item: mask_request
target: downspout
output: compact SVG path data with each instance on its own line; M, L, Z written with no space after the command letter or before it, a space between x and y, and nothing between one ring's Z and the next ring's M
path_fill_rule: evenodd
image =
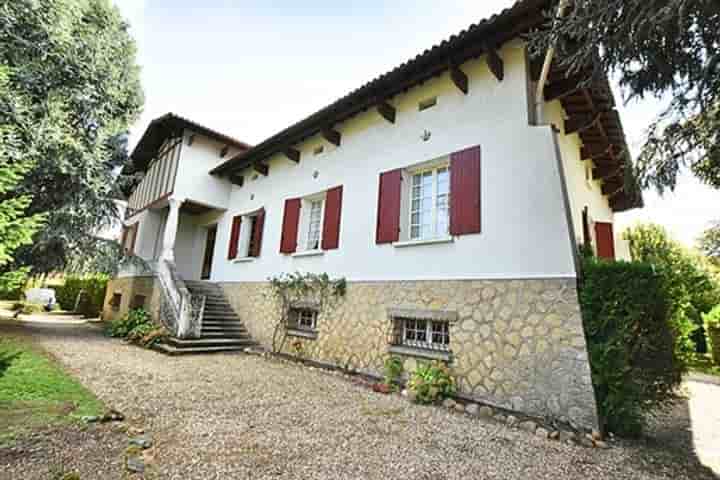
M539 80L538 80L535 97L535 104L536 124L541 124L544 100L544 87L548 77L555 52L554 41L549 47L544 60ZM558 6L556 17L554 24L564 17L566 9L569 5L569 0L560 0Z

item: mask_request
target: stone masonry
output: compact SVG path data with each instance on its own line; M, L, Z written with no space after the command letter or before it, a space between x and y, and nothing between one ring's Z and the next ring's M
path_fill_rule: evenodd
M575 279L534 279L520 280L353 282L348 284L346 296L330 311L319 313L316 339L298 338L302 344L302 355L310 359L381 375L384 360L388 357L393 311L435 313L450 320L451 369L458 380L460 393L491 405L537 416L569 421L577 427L597 428L597 414L576 287ZM270 347L277 314L267 283L222 283L225 293L255 340ZM404 355L406 372L425 359L415 355ZM294 337L285 342L285 351L291 353L297 351L289 347Z
M154 284L158 281L152 276L133 276L131 277L119 277L111 280L108 284L103 309L102 317L104 321L112 321L125 315L129 310L131 303L136 295L141 295L145 297L145 303L144 307L151 315L154 320L158 318L160 290ZM121 302L119 308L113 308L111 301L115 293L121 294Z

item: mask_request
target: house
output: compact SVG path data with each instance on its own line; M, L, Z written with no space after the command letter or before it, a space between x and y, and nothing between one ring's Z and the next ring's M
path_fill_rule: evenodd
M613 230L614 213L641 206L641 198L626 186L625 173L630 161L620 119L607 80L587 86L560 69L551 56L531 60L522 34L542 23L547 1L525 0L475 25L366 84L323 109L252 147L170 113L149 126L132 157L148 174L130 198L124 240L125 248L148 261L147 267L122 272L109 286L106 317L121 315L131 306L146 305L177 337L166 346L174 352L242 347L253 342L270 344L277 310L268 294L268 278L289 271L320 272L347 279L347 294L329 313L303 305L294 306L292 330L307 358L377 374L390 353L404 358L406 371L427 358L449 361L462 395L511 410L568 420L584 428L598 425L577 292L577 245L590 243L600 257L613 257L618 246Z

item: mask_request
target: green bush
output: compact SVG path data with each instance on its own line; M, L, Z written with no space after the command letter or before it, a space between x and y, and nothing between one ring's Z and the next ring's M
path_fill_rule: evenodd
M89 274L87 275L77 276L71 275L66 277L64 285L56 288L56 299L62 309L70 311L74 310L78 295L82 291L83 293L76 312L88 317L98 317L102 310L109 276L104 274Z
M384 377L383 381L386 385L394 387L400 383L402 375L404 371L404 367L403 362L401 358L396 356L389 356L384 363Z
M130 310L125 316L112 322L109 327L108 334L113 337L121 337L133 343L148 347L156 343L167 336L167 332L161 327L157 327L152 321L149 315L143 308Z
M640 433L648 416L656 409L670 404L676 397L675 393L686 367L682 353L675 347L679 333L672 317L673 310L664 275L648 264L636 262L611 262L585 258L583 262L583 280L580 290L580 299L587 338L592 375L602 428L618 434L632 436Z
M16 300L20 299L23 293L24 287L28 279L30 267L24 267L17 270L6 272L0 275L0 300Z
M720 365L720 305L718 305L709 312L703 315L704 324L709 346L709 350L712 354L713 361L716 365Z
M435 403L455 393L456 391L455 379L451 376L449 368L443 363L438 361L434 361L429 363L420 363L411 374L408 384L408 388L412 393L414 398L417 403L426 404Z

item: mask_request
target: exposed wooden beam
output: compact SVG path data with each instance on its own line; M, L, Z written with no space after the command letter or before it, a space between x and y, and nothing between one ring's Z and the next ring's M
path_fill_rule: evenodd
M244 183L244 176L240 175L231 175L229 178L230 182L237 186L242 187Z
M459 90L465 94L469 93L468 92L468 78L466 74L461 70L459 66L455 65L450 67L450 75L451 79L455 85Z
M220 151L220 158L224 158L227 154L229 150L229 146L225 145Z
M581 149L581 161L590 160L599 157L608 155L612 148L612 144L609 144L599 148L597 147L588 145L584 145Z
M504 78L504 64L503 60L496 49L492 47L487 47L486 61L489 68L498 81L502 81Z
M289 159L295 162L295 163L299 163L300 161L301 152L295 148L289 147L284 150L284 155Z
M376 107L379 114L386 120L391 123L395 123L396 113L396 109L386 101L380 101Z
M604 180L608 178L612 177L616 175L621 171L619 167L612 165L614 166L598 166L593 169L592 173L594 179L599 179Z
M553 82L545 87L544 93L546 101L550 101L564 97L577 91L585 78L580 75L573 75L573 76L565 78L561 80Z
M613 196L622 191L624 187L622 183L618 182L604 182L601 188L602 194L608 196Z
M600 119L602 115L600 112L592 116L574 115L564 121L564 130L566 135L567 135L584 131L594 126Z
M326 141L340 147L341 141L341 133L331 128L326 128L321 131L322 136Z
M269 170L267 165L257 162L253 164L253 169L259 173L265 176L269 175L268 174L268 170Z
M188 135L187 141L187 145L190 146L193 144L195 138L195 134L194 133L190 133L192 134Z

